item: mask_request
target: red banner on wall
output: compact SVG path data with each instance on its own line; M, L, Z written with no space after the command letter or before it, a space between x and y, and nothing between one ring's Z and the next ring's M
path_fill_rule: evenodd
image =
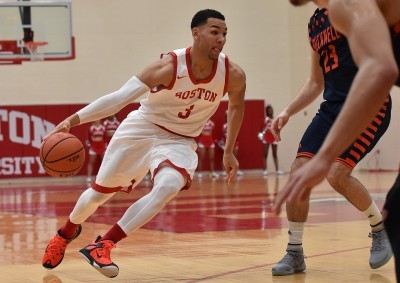
M41 165L39 155L39 149L44 137L60 122L86 105L76 104L73 105L44 105L22 106L6 106L0 107L0 178L39 177L48 176L45 172ZM241 169L251 169L262 168L263 156L263 150L262 145L256 137L264 118L264 101L260 100L246 101L246 109L245 118L238 139L240 142L239 160ZM225 122L225 112L227 108L227 102L223 101L217 111L212 118L215 124L215 137L218 138L222 133L222 126ZM71 129L71 133L76 135L85 145L89 124L85 124ZM137 109L139 105L137 102L125 108L117 114L119 120L122 121L130 111ZM217 153L217 168L221 168L221 164L222 151ZM86 164L78 174L81 175L86 175Z

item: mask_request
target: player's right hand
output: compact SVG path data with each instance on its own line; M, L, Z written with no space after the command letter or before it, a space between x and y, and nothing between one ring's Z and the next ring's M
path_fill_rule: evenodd
M281 134L280 136L281 131L286 124L288 123L289 119L289 115L285 112L281 112L278 117L273 120L271 124L271 131L276 141L281 141Z
M67 118L56 126L50 133L46 135L44 139L48 138L51 135L58 132L69 132L71 128L72 127L80 124L80 120L79 116L75 113Z

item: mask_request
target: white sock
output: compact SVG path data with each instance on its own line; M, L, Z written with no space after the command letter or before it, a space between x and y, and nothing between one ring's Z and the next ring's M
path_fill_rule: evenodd
M303 222L294 222L288 221L289 229L288 233L289 235L289 245L302 245L302 241L304 228L305 223Z
M371 204L365 211L362 212L366 215L366 216L370 222L370 224L372 231L379 231L383 229L384 228L383 226L382 215L375 202L373 200Z

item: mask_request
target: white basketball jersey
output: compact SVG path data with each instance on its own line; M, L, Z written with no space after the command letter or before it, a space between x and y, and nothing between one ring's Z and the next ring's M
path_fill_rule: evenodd
M191 69L190 54L190 48L184 48L168 53L173 56L175 65L174 78L168 87L154 89L148 94L147 98L140 101L141 106L138 110L145 119L171 132L188 137L195 137L199 136L204 126L217 109L223 96L226 92L228 80L229 64L228 57L222 53L214 64L213 70L209 78L199 81L196 80Z

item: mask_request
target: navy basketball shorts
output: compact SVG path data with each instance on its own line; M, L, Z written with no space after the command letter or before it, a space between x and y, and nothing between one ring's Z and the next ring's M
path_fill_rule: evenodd
M386 131L390 123L392 102L390 94L379 111L379 112L364 132L360 135L358 137L353 144L335 160L346 165L351 169L354 169L358 162L362 160L374 147ZM296 158L297 157L307 157L312 158L318 151L322 145L332 126L340 112L343 105L343 102L330 102L326 101L322 103L318 112L306 130L300 142Z

